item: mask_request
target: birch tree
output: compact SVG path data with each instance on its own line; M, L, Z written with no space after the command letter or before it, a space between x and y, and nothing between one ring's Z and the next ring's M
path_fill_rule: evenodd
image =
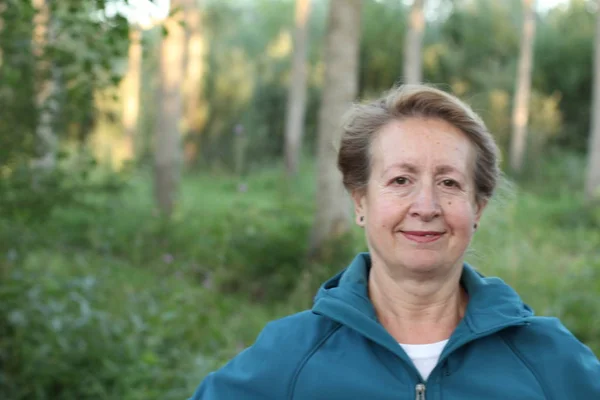
M184 100L186 127L188 132L196 133L201 130L201 113L199 112L201 95L203 86L204 66L204 62L206 50L206 44L203 36L202 17L200 6L193 1L188 0L188 4L185 9L186 27L186 69L185 102Z
M533 63L533 51L535 32L535 0L523 0L523 23L519 58L512 115L512 131L510 149L510 166L512 171L517 173L521 172L526 151L527 137L527 130L529 111L529 104L531 89L531 78Z
M183 111L182 86L185 70L185 32L178 20L180 13L169 18L165 23L167 34L162 40L159 51L159 72L160 76L159 89L159 102L156 123L155 152L155 194L157 203L162 214L168 217L172 214L176 198L179 181L181 158L180 129L180 123ZM171 8L185 5L182 0L171 0Z
M598 201L600 198L600 0L598 3L599 7L596 12L596 29L594 46L593 77L593 94L592 101L591 124L590 136L588 150L588 157L587 174L585 186L585 192L586 198L589 202Z
M343 185L341 175L336 165L337 155L341 133L341 118L357 95L360 33L361 0L332 0L329 7L324 59L325 65L325 78L318 121L317 178L316 215L311 235L309 254L318 256L326 242L348 231L350 227L351 215L350 202Z
M415 84L422 82L422 45L425 27L425 23L424 10L425 0L414 0L411 9L409 19L408 30L406 36L404 50L404 83Z
M54 33L52 26L49 0L34 0L33 5L36 10L34 18L34 27L32 41L32 48L36 63L36 102L37 114L36 137L38 148L38 157L34 162L36 166L46 170L51 170L55 167L58 142L53 125L53 115L55 111L56 101L57 84L54 78L56 73L51 62L45 54L48 44L53 38Z
M122 121L125 134L126 159L133 159L135 155L138 126L141 82L142 54L142 43L141 45L142 29L136 26L131 26L129 34L128 67L124 81L123 94L123 114Z
M298 170L302 146L302 140L304 132L304 121L306 108L307 94L307 23L310 11L310 0L296 0L294 39L294 45L292 61L292 69L290 78L286 116L285 135L285 159L286 171L290 179L297 174Z

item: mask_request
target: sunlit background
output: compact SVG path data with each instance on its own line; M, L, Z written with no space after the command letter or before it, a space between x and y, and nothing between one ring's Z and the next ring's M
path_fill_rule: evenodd
M372 99L399 82L427 82L461 97L481 115L502 149L505 178L476 235L467 259L485 274L506 279L539 314L557 316L582 341L600 355L600 98L600 56L595 60L600 19L596 0L429 0L425 1L395 0L118 0L3 0L0 7L0 399L180 399L189 397L203 377L250 344L268 321L309 307L319 284L346 266L356 252L366 250L361 230L353 226L346 196L338 187L325 197L318 184L334 165L340 115L326 110L345 109L351 102ZM357 56L337 57L326 44L334 33L346 39L331 44ZM331 14L360 16L360 23L329 24ZM340 75L343 88L326 77Z

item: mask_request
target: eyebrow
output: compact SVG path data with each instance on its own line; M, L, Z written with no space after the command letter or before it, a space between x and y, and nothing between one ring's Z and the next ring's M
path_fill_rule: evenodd
M406 162L403 162L399 163L395 163L391 165L383 171L383 174L387 174L390 170L397 168L398 169L406 170L411 173L415 173L418 172L418 168L413 164Z
M384 174L388 173L392 169L396 168L400 169L405 170L411 173L416 173L420 170L416 165L406 162L397 163L393 164L384 170ZM464 176L464 174L451 165L444 164L436 167L435 174L456 173Z
M448 165L441 165L437 167L436 168L436 173L438 174L453 173L457 173L461 175L465 175L460 171L455 168L455 167Z

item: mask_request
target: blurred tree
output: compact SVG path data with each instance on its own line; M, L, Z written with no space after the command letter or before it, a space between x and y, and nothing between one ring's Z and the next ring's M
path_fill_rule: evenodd
M129 45L127 65L127 71L123 83L123 114L122 118L125 135L125 159L131 160L135 158L136 154L138 135L138 126L140 95L140 88L142 64L142 27L132 26L129 33Z
M35 161L36 166L51 171L55 166L58 147L58 139L55 132L54 117L57 111L57 94L58 90L57 71L52 60L46 54L49 43L53 44L55 37L56 24L51 13L49 0L33 0L33 5L36 10L32 42L34 55L36 63L36 92L37 119L36 133L39 158Z
M0 121L0 165L7 167L12 167L17 164L29 163L33 156L37 154L36 126L37 120L35 80L35 68L32 39L33 35L33 20L35 12L31 1L21 3L15 0L1 3L0 10L4 28L0 33L0 47L2 51L2 62L0 66ZM10 168L4 168L0 178L7 179L11 172Z
M327 242L347 232L350 227L350 207L336 162L336 156L341 134L340 123L343 115L358 94L358 70L361 18L361 0L332 0L330 4L324 54L325 74L319 118L317 158L317 181L316 212L309 245L309 256L319 257Z
M424 10L425 0L413 0L409 18L408 31L405 39L404 54L404 69L403 71L405 83L414 84L422 82L422 45L425 28L425 21Z
M598 0L596 14L596 28L593 71L593 94L591 120L591 125L588 152L587 176L585 184L585 191L586 199L591 202L600 200L600 2Z
M0 127L0 151L2 160L11 167L4 170L8 177L17 165L24 166L43 165L45 155L48 164L53 164L59 151L70 147L72 139L76 139L80 145L84 143L97 115L94 97L95 91L117 84L122 74L119 61L125 58L128 42L128 22L122 15L108 12L106 0L67 0L59 2L35 0L3 0L1 12L5 27L0 34L0 44L3 54L0 70L0 110L2 123Z
M515 94L513 105L511 145L510 154L510 166L512 171L517 173L521 172L526 149L527 139L527 127L529 111L529 105L531 90L531 77L533 61L533 54L535 31L535 0L523 0L523 24L521 38L521 47L518 66Z
M536 28L535 53L535 66L533 76L533 87L543 93L550 95L558 94L560 98L559 107L562 115L563 125L549 144L564 150L575 151L582 154L588 150L588 137L590 130L593 71L593 42L595 27L594 15L590 10L590 2L586 0L571 0L567 6L553 9L539 21Z
M181 12L172 13L165 23L166 36L161 41L159 52L159 104L156 119L155 157L155 184L154 188L157 204L162 214L167 217L171 216L176 198L180 174L181 151L180 146L180 125L183 111L182 102L183 80L185 73L185 31L181 23ZM180 6L187 12L187 7L192 0L171 0L171 9L177 11Z
M4 29L4 12L5 12L8 5L7 4L3 2L4 3L0 3L0 34L1 36ZM0 67L2 66L3 62L3 50L1 46L0 47Z
M403 53L399 47L399 43L405 42L408 29L407 22L408 9L401 1L378 1L371 0L364 2L361 34L359 72L359 98L378 97L382 91L387 90L397 81L402 81L403 67Z
M454 0L451 12L446 17L430 22L426 34L426 45L423 54L425 77L427 81L441 83L442 87L467 100L472 107L480 113L488 126L495 135L503 151L508 147L510 132L510 100L514 86L515 55L519 50L519 27L522 23L518 6L522 0L510 0L503 2L492 0Z
M185 154L186 164L190 165L197 156L198 150L198 140L187 140L190 135L196 136L200 134L205 123L207 112L205 105L200 101L204 90L203 85L205 69L206 40L204 36L203 18L201 6L197 1L193 1L188 6L185 13L186 35L186 69L184 94L185 98L184 103L184 113L186 142L185 149Z
M289 179L297 174L302 145L302 139L304 132L304 127L307 96L307 21L309 17L310 7L310 0L296 0L294 39L294 44L292 60L292 68L289 85L286 115L285 138L285 161L286 169Z
M290 66L290 56L292 52L292 38L290 31L294 16L294 1L253 0L245 2L223 1L205 2L202 8L205 40L211 45L206 47L206 52L201 111L205 116L201 134L186 138L186 147L193 142L198 150L197 165L220 170L225 169L234 170L238 148L231 143L240 139L238 125L243 126L243 131L248 140L245 149L246 169L281 159L284 147L285 115ZM311 97L313 109L315 101Z

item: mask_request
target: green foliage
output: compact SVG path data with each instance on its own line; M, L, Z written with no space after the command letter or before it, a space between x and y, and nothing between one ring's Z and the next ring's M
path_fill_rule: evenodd
M89 214L103 212L103 204L97 200L112 196L117 196L125 187L124 174L118 175L96 165L94 159L81 154L70 158L62 156L56 168L50 171L43 171L25 164L19 164L5 171L4 176L0 176L0 232L0 251L20 253L33 243L52 243L57 237L53 235L47 237L48 227L44 225L58 212L67 210L72 213L80 212ZM23 235L15 235L14 230L24 229Z
M401 81L403 64L403 55L401 50L405 35L406 27L406 16L409 10L400 2L383 2L367 1L363 8L362 36L360 50L360 61L359 84L361 97L378 96L382 91L387 90L395 83Z
M234 170L234 157L232 149L237 125L243 127L249 143L245 157L251 161L246 169L278 159L282 153L285 110L291 51L271 52L276 44L286 43L292 31L293 2L257 1L251 2L209 2L204 10L208 22L207 35L210 41L203 98L206 104L208 119L203 129L186 140L196 142L200 151L195 164L219 170ZM423 52L424 79L467 100L483 117L506 153L510 139L512 104L522 25L522 5L520 1L479 0L475 1L442 1L435 14L428 15ZM591 92L591 65L594 19L587 2L580 0L535 16L537 24L529 127L531 134L527 155L537 164L547 149L556 146L582 152L587 146ZM371 98L401 81L406 20L409 10L401 1L364 1L361 28L359 91L361 98ZM309 35L309 97L306 118L306 149L313 149L323 75L322 55L326 7L325 2L312 3ZM230 21L236 21L234 30Z
M587 147L587 139L589 132L592 92L592 78L593 40L595 33L595 16L591 11L588 3L582 0L573 0L568 8L552 10L547 17L539 22L536 39L533 79L533 86L548 94L557 93L560 99L560 108L564 118L564 128L553 141L557 145L583 152ZM577 25L577 29L571 28Z
M576 156L563 153L552 157L537 173L534 180L500 191L500 201L492 202L485 213L468 258L476 266L485 274L499 276L508 282L538 314L558 317L578 338L592 348L596 354L600 354L600 279L600 251L600 209L587 208L578 185L582 160Z
M291 30L294 13L294 3L290 1L258 1L254 4L234 2L220 2L206 8L205 19L210 21L210 29L206 32L211 44L207 56L208 71L205 81L204 99L210 111L203 132L187 139L196 142L201 150L200 162L204 165L221 166L233 171L234 157L231 144L240 126L249 140L247 155L250 160L271 161L280 156L283 145L284 118L292 41ZM238 21L233 30L230 20Z
M40 156L40 144L35 132L41 109L50 110L52 114L52 128L58 138L85 140L95 120L94 91L117 84L123 71L119 64L127 54L129 25L126 19L118 14L109 15L105 12L106 0L73 0L48 2L48 20L44 46L40 45L40 35L34 32L42 11L34 8L31 0L11 0L4 7L0 7L0 19L3 25L0 35L1 62L0 69L0 118L3 122L0 126L0 160L4 165L22 164L24 159ZM41 83L50 80L57 88L44 104L36 104L36 93L41 92ZM36 42L39 50L35 51Z
M56 251L37 251L29 252L21 264L6 269L3 288L0 292L0 361L3 366L0 376L0 397L7 400L28 399L182 399L192 394L200 376L215 366L212 358L203 354L221 354L220 348L239 345L249 337L237 331L236 343L228 343L228 334L216 334L215 328L228 325L221 314L235 312L234 304L225 298L213 296L179 278L157 276L151 271L132 267L113 259L100 257L87 252L79 252L73 256L64 256Z
M521 24L519 1L500 2L486 0L474 2L466 2L456 5L449 17L441 24L438 39L447 44L449 51L444 53L445 59L439 59L443 69L453 75L433 77L434 82L452 83L454 78L459 81L464 80L469 93L475 93L492 88L504 88L513 86L514 76L513 71L519 49L519 35ZM503 43L502 47L496 44Z
M71 207L52 212L41 227L11 223L0 217L2 236L31 237L26 248L2 250L7 259L0 264L3 286L0 292L0 362L3 366L0 376L0 397L8 399L93 399L183 398L190 394L204 374L252 342L264 323L275 315L271 307L252 303L259 300L287 298L303 266L302 233L311 218L311 205L286 195L279 170L269 170L243 183L229 176L190 178L182 197L181 211L171 223L155 217L148 193L148 181L143 177L130 183L128 195L110 197L88 194L100 208L93 211ZM310 176L305 176L302 185L311 183Z
M306 241L312 221L310 214L306 212L306 206L289 201L279 207L260 209L251 205L243 206L236 204L228 214L224 216L222 229L227 233L223 244L227 251L223 252L221 263L224 267L213 271L215 282L226 292L250 292L255 298L284 299L296 284L297 272L302 270L306 263Z
M12 219L22 222L33 223L47 219L55 207L63 207L84 206L84 196L88 194L97 194L101 192L113 193L121 189L124 184L116 174L104 174L102 177L94 159L82 156L76 161L71 160L63 163L51 171L44 172L23 164L18 165L13 169L9 170L0 182L0 216L7 219Z
M482 117L497 140L502 149L507 149L509 143L512 96L516 74L516 64L519 51L519 33L521 28L520 1L501 2L484 0L475 2L455 2L453 9L447 18L438 20L431 24L427 33L424 51L424 74L426 81L440 84L442 89L450 91L467 101Z
M34 10L30 3L18 1L10 6L0 7L0 17L4 26L0 31L0 47L2 54L0 66L0 122L0 164L7 164L15 162L25 155L33 154L35 150L34 130L37 119L37 113L33 111L35 106L34 83L34 66L30 39L33 31L31 23L23 23L23 21L31 21L34 15Z
M279 167L257 171L243 181L230 175L200 174L185 177L179 208L172 222L162 221L154 211L148 175L137 175L118 197L90 193L88 201L97 206L95 213L76 207L57 208L39 225L19 224L0 216L2 238L13 236L26 241L28 246L2 249L0 303L0 397L4 399L136 399L151 398L180 399L190 395L203 376L251 343L267 321L309 307L320 283L346 266L353 254L366 248L359 228L332 244L326 263L312 264L305 259L304 249L313 214L313 171L305 168L293 186L285 185L283 170ZM582 160L575 156L563 154L538 172L537 182L500 190L498 198L487 209L467 259L485 274L501 276L540 314L557 316L583 341L600 355L600 305L598 295L600 288L600 209L585 209L578 191L554 183L568 181Z

